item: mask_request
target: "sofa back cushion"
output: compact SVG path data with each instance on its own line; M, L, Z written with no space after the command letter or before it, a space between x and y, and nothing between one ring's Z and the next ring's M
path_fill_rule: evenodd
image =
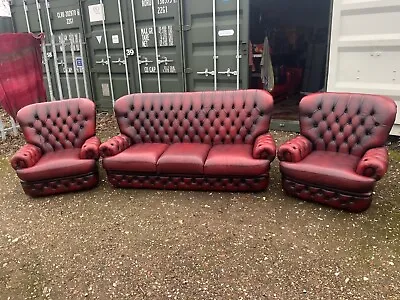
M90 99L77 98L79 99L73 99L35 104L30 105L23 108L17 113L17 118L27 142L37 146L45 153L63 149L80 148L88 138L92 137L95 133L96 120L95 105Z
M396 105L393 100L387 97L361 94L339 93L322 93L310 95L304 98L300 104L300 122L301 134L308 138L313 144L315 150L331 151L335 152L352 154L359 157L363 156L368 149L384 145L389 135L391 129L394 123L397 110Z
M272 96L268 92L260 90L242 90L240 91L195 92L185 93L137 94L124 96L115 103L115 112L121 132L131 138L134 143L164 143L168 144L181 143L232 144L252 144L258 136L268 132L273 104Z

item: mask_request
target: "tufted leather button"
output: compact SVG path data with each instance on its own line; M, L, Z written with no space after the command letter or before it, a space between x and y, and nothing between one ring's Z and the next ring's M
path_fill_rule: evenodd
M318 123L316 122L314 122L313 127L316 128L318 127Z
M377 122L375 122L375 126L377 127L381 125Z

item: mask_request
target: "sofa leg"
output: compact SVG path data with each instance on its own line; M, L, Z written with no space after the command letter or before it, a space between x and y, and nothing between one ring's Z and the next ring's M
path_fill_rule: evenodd
M355 213L359 213L365 211L370 207L372 200L372 192L367 194L351 195L344 192L336 191L325 188L311 186L306 184L297 182L288 178L282 177L282 186L287 195L307 201L319 203L328 206L338 209L344 210Z

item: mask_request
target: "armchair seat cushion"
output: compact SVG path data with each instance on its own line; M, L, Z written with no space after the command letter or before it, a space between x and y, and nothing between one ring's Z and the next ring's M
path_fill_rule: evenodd
M206 175L219 176L247 176L254 177L268 174L270 162L265 159L254 159L252 153L253 149L252 145L242 144L227 144L225 145L216 145L212 147L205 163L204 172Z
M190 143L178 143L170 145L166 151L162 155L158 161L157 166L157 171L161 174L183 174L198 175L204 173L204 164L210 149L210 145L206 144Z
M106 170L113 171L120 171L138 173L155 173L157 170L157 162L160 157L165 151L168 147L168 144L154 143L150 143L146 144L136 144L130 147L126 150L121 153L114 156L108 157L103 158L103 166Z
M366 177L359 175L355 171L360 160L357 156L334 152L326 151L314 151L301 161L296 163L284 162L279 163L281 171L284 176L300 182L311 184L315 186L321 186L341 191L345 191L355 193L368 193L372 191L376 182L375 179Z
M39 161L33 166L29 168L17 170L17 175L22 181L29 182L34 182L52 179L69 177L87 174L96 171L97 168L95 159L80 159L80 149L67 149L53 152L49 152L43 155Z

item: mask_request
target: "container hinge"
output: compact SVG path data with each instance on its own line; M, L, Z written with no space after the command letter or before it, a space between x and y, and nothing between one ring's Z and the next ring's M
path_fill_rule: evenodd
M194 71L190 68L185 68L184 71L185 74L189 74L193 72Z
M191 25L182 25L182 31L187 31L191 30Z

